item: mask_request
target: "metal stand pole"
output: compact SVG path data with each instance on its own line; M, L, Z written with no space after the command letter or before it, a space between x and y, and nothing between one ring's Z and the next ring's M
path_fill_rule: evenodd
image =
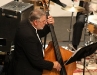
M69 42L70 44L71 32L72 24L73 20L73 16L74 12L72 12L70 25L69 36Z
M84 42L85 44L86 34L88 22L88 18L89 14L86 15L86 20L84 32Z
M72 10L71 19L70 25L70 29L68 30L69 32L69 38L68 42L70 45L71 40L70 42L71 36L71 31L73 19L74 10ZM74 0L73 2L73 8L74 6Z
M85 63L86 65L85 61L86 62L84 57L83 68L83 75L85 75Z

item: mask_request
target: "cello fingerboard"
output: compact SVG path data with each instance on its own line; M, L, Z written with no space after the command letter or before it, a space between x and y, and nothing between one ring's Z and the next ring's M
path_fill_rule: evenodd
M61 54L57 40L54 29L53 25L49 25L50 27L51 32L52 40L54 47L54 48L56 59L61 65L62 67L60 73L60 75L67 75L66 70L64 66L63 60Z

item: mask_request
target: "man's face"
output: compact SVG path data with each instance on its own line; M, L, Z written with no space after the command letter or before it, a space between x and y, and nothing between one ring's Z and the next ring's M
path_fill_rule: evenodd
M37 26L36 26L38 30L45 28L44 27L47 23L47 21L46 16L42 16L41 18L37 20Z

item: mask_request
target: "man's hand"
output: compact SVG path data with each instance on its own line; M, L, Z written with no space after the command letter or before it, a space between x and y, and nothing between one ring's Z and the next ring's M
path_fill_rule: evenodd
M92 12L97 11L97 4L93 3L90 3L89 8L90 11Z
M56 61L54 62L52 63L54 63L53 68L57 70L58 71L62 70L61 69L61 65Z
M48 16L47 23L50 24L54 24L54 18L52 16Z

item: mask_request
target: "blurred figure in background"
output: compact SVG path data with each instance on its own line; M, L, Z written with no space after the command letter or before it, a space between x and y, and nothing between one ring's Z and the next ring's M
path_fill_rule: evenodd
M85 20L85 14L82 12L78 12L76 16L76 21L74 25L73 26L73 31L72 44L75 49L77 49L78 45L79 45L82 34L83 28L84 28ZM83 7L84 3L84 1L80 1L79 4L79 6ZM78 0L73 0L76 1ZM72 50L74 50L73 48Z
M74 25L73 26L73 31L72 44L75 49L77 49L80 42L82 36L82 32L85 25L85 21L88 16L93 14L96 14L97 13L97 0L91 0L90 2L86 2L83 0L82 2L82 0L79 2L79 6L86 8L85 9L85 11L83 12L78 12L76 16L76 21ZM79 0L75 0L73 1L77 1ZM72 50L74 50L73 48ZM95 12L96 12L96 13L95 13Z

